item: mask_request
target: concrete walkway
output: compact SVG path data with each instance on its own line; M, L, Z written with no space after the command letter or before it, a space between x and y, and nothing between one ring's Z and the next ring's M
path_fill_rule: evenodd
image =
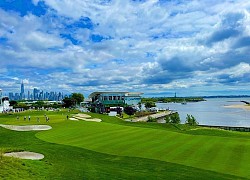
M173 112L171 111L165 111L163 112L162 112L146 116L144 116L139 118L133 119L133 121L142 122L146 122L147 121L149 116L153 118L159 119L158 118L164 117L171 114Z

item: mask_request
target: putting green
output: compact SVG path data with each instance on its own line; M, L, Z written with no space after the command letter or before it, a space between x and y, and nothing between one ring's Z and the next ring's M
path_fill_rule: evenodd
M108 154L135 157L140 157L174 163L214 171L221 173L234 175L248 178L250 175L250 138L219 137L215 136L197 135L193 135L174 132L158 129L126 126L115 124L106 123L80 122L59 123L54 125L52 130L45 132L40 132L35 135L40 139L48 142L73 146L87 149Z

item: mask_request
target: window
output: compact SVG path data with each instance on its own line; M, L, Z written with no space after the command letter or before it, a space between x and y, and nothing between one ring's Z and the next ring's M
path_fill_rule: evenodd
M108 100L108 97L106 96L103 97L105 102L105 100Z
M112 100L112 96L109 96L109 100Z
M113 96L113 100L117 100L117 96Z

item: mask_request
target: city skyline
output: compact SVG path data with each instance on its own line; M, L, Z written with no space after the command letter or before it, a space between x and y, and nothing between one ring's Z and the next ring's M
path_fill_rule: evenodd
M10 100L46 100L55 101L59 101L63 100L64 97L68 95L64 94L62 93L64 92L58 92L54 91L48 92L46 90L42 90L38 88L34 88L33 90L26 90L26 94L25 91L25 87L23 82L22 80L20 88L20 92L6 92L9 94L4 96L8 96Z
M95 91L132 91L143 92L145 96L172 96L176 91L179 96L233 95L250 95L250 10L250 1L242 0L230 1L226 0L214 1L195 0L191 1L177 0L170 1L158 0L78 0L74 1L64 0L31 0L17 1L1 0L0 5L0 62L1 66L0 75L1 88L6 92L15 92L21 88L16 84L23 81L27 89L38 87L47 91L55 91L59 89L68 94L75 92L83 93L85 97Z

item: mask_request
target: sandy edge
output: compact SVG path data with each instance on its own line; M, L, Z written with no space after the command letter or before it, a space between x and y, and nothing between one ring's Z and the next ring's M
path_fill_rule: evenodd
M236 108L241 109L250 110L250 106L248 105L243 105L240 104L236 105L227 105L223 107L228 108Z
M6 153L2 155L5 156L17 158L24 159L35 160L39 160L44 158L44 155L39 153L30 152L26 151L22 151L24 152L16 152Z
M1 127L12 130L17 131L34 131L47 130L52 129L52 127L47 125L26 125L22 126L12 125L6 125L0 124Z

